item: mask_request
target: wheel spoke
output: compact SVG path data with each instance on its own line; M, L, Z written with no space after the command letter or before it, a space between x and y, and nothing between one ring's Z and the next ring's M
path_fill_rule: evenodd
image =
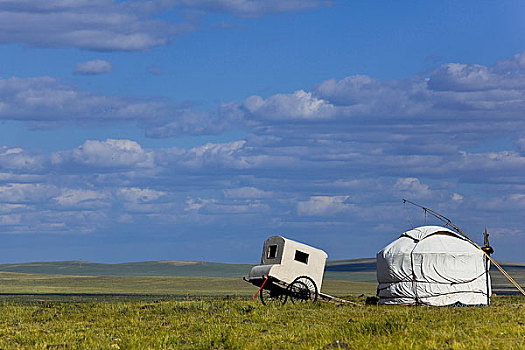
M267 288L263 288L260 292L260 296L261 302L265 305L282 305L286 303L287 295L283 289L274 285L271 285Z
M310 277L306 276L300 276L293 281L289 286L287 291L292 303L303 303L316 302L318 295L318 290L316 285L314 281Z

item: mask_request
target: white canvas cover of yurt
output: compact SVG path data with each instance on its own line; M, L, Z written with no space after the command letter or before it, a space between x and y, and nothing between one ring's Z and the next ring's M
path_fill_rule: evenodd
M490 277L488 273L490 262L481 250L476 247L461 235L445 227L433 226L422 226L405 232L396 240L377 253L377 271L379 304L419 304L439 306L452 305L489 305L491 290Z

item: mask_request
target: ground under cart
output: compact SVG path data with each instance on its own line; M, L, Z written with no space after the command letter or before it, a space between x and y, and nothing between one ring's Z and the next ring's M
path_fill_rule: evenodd
M258 294L263 304L284 304L289 300L293 303L312 303L318 300L335 301L346 303L353 303L320 292L322 284L327 255L324 251L280 236L271 236L264 242L261 260L261 264L253 267L248 276L244 277L244 280L253 284L259 288Z

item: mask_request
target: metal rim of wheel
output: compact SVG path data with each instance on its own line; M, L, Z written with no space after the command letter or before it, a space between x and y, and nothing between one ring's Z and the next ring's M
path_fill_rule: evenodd
M295 279L288 287L288 294L293 304L298 303L313 303L317 301L318 295L318 289L314 281L310 277L306 276L300 276Z
M279 287L273 286L269 288L263 288L259 294L262 304L267 305L285 305L287 298L287 293Z

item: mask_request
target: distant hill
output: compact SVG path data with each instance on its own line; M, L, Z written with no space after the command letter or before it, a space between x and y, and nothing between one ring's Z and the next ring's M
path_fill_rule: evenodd
M362 258L360 259L356 259L336 260L328 261L325 270L324 279L333 280L341 280L359 282L366 282L377 283L376 274L376 258Z
M254 264L236 264L193 261L153 261L110 264L96 263L81 261L64 261L60 262L37 262L14 264L6 264L0 265L0 272L30 273L55 275L95 276L130 277L149 277L153 276L164 277L241 277L247 275ZM332 260L327 262L324 280L335 280L376 283L376 262L375 258ZM521 285L525 285L525 263L500 262L504 269ZM504 293L511 292L515 289L496 268L492 268L491 273L494 290L498 293Z
M5 272L34 273L60 275L93 276L111 276L120 277L153 276L192 277L239 277L247 275L254 264L236 264L195 261L152 261L110 264L81 261L62 261L58 262L36 262L0 265L0 271ZM376 264L373 258L355 259L327 261L326 274L327 279L353 280L358 275L368 276L364 279L356 278L360 281L368 281L375 282L375 276Z
M251 264L235 264L219 263L196 261L153 261L110 264L86 262L87 261L62 261L60 262L37 262L14 264L8 264L0 265L0 271L7 272L34 273L60 275L97 276L131 277L142 276L161 276L184 277L239 277L247 274L252 266Z

